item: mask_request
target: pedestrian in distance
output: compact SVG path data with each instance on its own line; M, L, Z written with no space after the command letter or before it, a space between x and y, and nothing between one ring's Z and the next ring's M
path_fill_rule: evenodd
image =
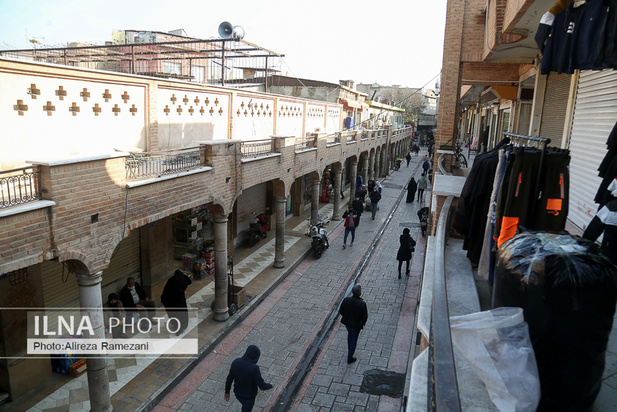
M367 306L365 302L361 297L362 292L360 284L357 284L352 287L352 296L347 297L343 300L339 309L339 312L341 316L341 323L346 326L348 333L347 339L348 347L347 363L350 364L358 360L354 356L360 332L365 325L368 318Z
M365 185L361 185L359 190L356 191L356 195L363 203L365 200L365 198L367 194L366 186Z
M241 412L248 412L252 411L258 391L258 388L264 391L273 388L272 384L266 383L262 377L259 366L257 364L261 353L259 348L255 345L249 345L243 356L234 360L231 365L225 384L225 392L224 397L225 401L229 401L232 382L234 385L234 395L242 406Z
M430 164L428 159L425 155L424 160L422 165L423 171L424 169L424 174L428 173L427 172L430 168Z
M419 202L423 202L424 200L424 190L427 189L428 185L428 181L425 174L424 172L419 179L417 183L418 195L417 201Z
M407 166L408 168L411 160L411 156L410 153L407 153L406 158Z
M367 190L369 194L373 191L376 185L375 181L371 180L370 179L367 185Z
M170 320L174 319L177 323L178 329L175 334L178 336L188 327L188 311L185 293L186 289L192 282L188 275L180 270L176 270L173 276L168 279L161 296L161 301L166 310Z
M410 230L407 228L405 228L400 236L400 246L397 255L396 259L398 260L398 279L401 279L401 271L403 262L406 262L406 275L410 275L410 261L415 250L416 241L410 236Z
M362 201L356 195L356 197L352 203L352 207L354 211L355 211L357 216L356 223L356 227L360 226L359 225L360 219L362 214L364 210L364 205Z
M420 149L417 143L414 143L413 147L412 149L416 157L417 156L419 155L419 151Z
M417 182L416 182L414 177L412 176L408 184L408 188L407 189L408 191L406 199L406 203L413 203L415 199L415 196L417 188Z
M342 217L345 219L344 225L345 229L344 238L343 249L347 248L346 247L347 239L350 232L351 234L351 240L350 247L352 247L355 239L355 230L357 226L357 215L354 210L352 205L349 205L347 211L345 211Z
M371 192L369 197L371 201L371 208L372 220L376 219L375 218L376 213L378 209L378 203L381 199L381 195L377 189L376 186L372 192Z

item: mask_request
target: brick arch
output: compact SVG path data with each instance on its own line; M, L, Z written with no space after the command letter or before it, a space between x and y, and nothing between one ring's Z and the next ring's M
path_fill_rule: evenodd
M59 262L63 262L67 264L70 272L82 274L89 275L93 273L93 261L80 251L69 250L60 253L59 258ZM105 266L105 268L108 264L108 260Z

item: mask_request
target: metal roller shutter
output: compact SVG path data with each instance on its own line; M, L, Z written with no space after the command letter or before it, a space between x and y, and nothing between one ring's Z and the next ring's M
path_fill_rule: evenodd
M103 271L102 288L103 302L107 299L108 293L117 293L125 283L125 279L130 276L135 277L139 282L141 277L140 252L140 241L139 230L133 230L118 246L111 260L108 268ZM46 307L79 307L79 289L75 274L69 274L67 268L63 268L63 264L55 261L47 261L40 264L43 288L44 303Z
M244 232L246 232L254 217L253 212L258 214L264 212L266 208L266 183L262 183L244 190L237 200L236 218L237 220L237 233L238 235L235 240L237 244L245 240Z
M561 147L561 143L563 135L571 80L571 74L562 74L550 73L547 80L546 93L543 109L539 136L551 139L550 147Z
M607 152L606 140L617 120L617 72L610 70L603 71L582 71L580 74L572 123L570 142L571 157L570 168L570 192L569 221L583 231L596 214L598 205L593 201L602 180L598 175L597 169Z

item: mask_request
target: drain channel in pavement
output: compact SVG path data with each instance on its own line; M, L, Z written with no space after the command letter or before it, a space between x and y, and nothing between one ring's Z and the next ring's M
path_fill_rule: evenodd
M382 395L388 396L394 398L402 398L405 384L405 374L375 369L365 371L360 390L360 392L381 396Z

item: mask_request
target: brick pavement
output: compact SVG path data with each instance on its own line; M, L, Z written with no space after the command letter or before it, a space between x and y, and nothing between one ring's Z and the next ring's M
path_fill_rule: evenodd
M294 410L303 411L326 410L389 410L400 405L402 400L360 392L364 372L375 369L405 373L411 346L416 303L422 266L423 239L419 239L419 228L416 214L418 203L406 204L404 197L381 238L375 242L374 238L402 191L412 172L416 170L420 157L413 157L411 166L402 168L382 181L384 187L380 209L374 221L365 213L357 230L354 248L342 249L342 223L335 227L330 234L331 246L319 260L307 258L252 312L167 395L154 410L159 411L181 410L220 411L237 410L239 405L234 398L227 404L223 398L224 381L231 363L235 358L242 355L249 344L257 344L263 353L259 362L265 380L274 384L274 390L259 393L254 411L270 410L289 381L327 319L338 306L363 259L374 246L375 251L359 278L369 310L369 320L359 339L357 353L358 361L350 366L346 362L346 331L337 320L332 334L327 337L314 365L299 392L294 398ZM413 263L411 276L398 280L396 254L399 236L404 227L410 227L413 237L419 241Z

